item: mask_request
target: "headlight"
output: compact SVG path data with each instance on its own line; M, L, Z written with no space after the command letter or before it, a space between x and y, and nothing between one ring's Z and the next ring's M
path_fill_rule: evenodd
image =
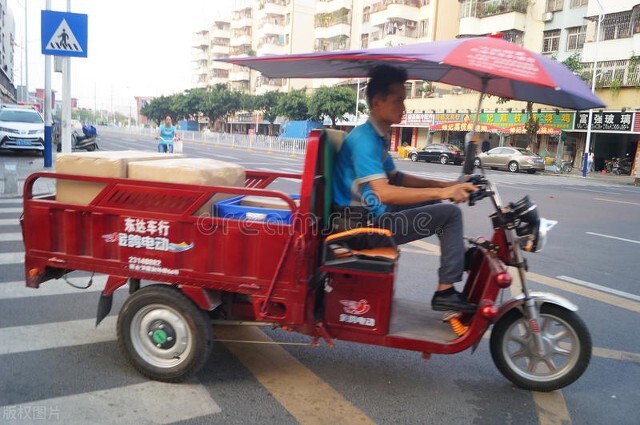
M536 205L529 200L528 196L526 196L518 202L509 205L512 227L518 236L521 247L528 252L540 252L543 248L545 244L548 231L557 224L557 221L544 219L539 217Z
M18 130L9 128L1 127L0 126L0 131L6 132L9 133L18 134L19 132Z

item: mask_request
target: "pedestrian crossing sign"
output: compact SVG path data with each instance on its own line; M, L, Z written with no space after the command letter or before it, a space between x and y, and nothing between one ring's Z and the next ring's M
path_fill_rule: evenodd
M41 13L41 32L42 54L60 56L87 57L87 23L88 19L86 14L79 14L64 12L60 12L43 10Z

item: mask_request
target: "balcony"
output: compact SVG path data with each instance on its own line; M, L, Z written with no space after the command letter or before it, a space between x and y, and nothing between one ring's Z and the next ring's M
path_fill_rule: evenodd
M271 91L275 91L280 90L284 85L286 79L276 78L271 79L263 76L258 76L256 83L256 94L262 94Z
M283 34L285 30L285 17L282 15L269 15L259 21L258 28L258 35L271 34Z
M208 32L204 34L200 33L194 38L194 42L193 47L198 48L204 49L204 48L208 47L209 43L209 39Z
M476 9L466 9L460 20L459 29L459 35L477 35L514 30L524 32L526 28L526 2L521 0L511 0L511 2L504 1L498 2L498 1L483 3L478 3ZM487 7L490 3L491 7Z
M258 14L286 14L286 8L287 2L283 0L263 0L258 7Z
M257 47L257 52L259 56L268 55L274 55L287 54L285 45L284 36L269 36L260 40Z
M352 0L321 0L317 2L317 7L316 9L318 13L331 13L337 11L341 9L351 9L352 5Z
M255 50L254 52L251 45L243 45L241 46L235 47L231 46L229 53L231 57L250 56L255 56Z
M349 48L349 37L345 35L339 35L339 36L327 39L316 39L314 49L315 52L323 52L341 50L345 50Z
M243 35L241 36L235 36L230 39L230 46L233 47L238 47L246 45L251 46L252 44L252 37L249 35Z
M228 77L229 81L237 82L250 81L250 73L248 69L238 70L233 69L229 72Z
M209 77L207 83L208 85L213 86L217 85L218 84L226 84L228 83L228 79L223 77Z
M325 27L319 27L315 29L314 35L316 39L325 40L334 38L342 36L349 37L351 30L351 26L346 24L340 24L336 25L324 28Z
M212 54L216 55L221 54L228 54L229 52L229 40L226 40L226 43L221 43L219 44L212 40L209 50L209 53Z
M227 25L226 29L218 29L220 28L214 26L212 30L210 32L210 36L213 37L220 38L224 38L228 39L231 38L231 33L229 25Z
M236 29L250 27L252 26L252 20L249 16L248 18L242 18L231 22L231 30Z
M314 18L315 22L315 28L326 28L337 25L351 25L351 9L343 8L339 10L331 13L317 13Z
M416 21L406 20L399 20L391 20L375 27L373 32L371 32L368 41L370 48L387 46L390 44L395 46L398 45L415 43L420 36Z
M372 5L369 17L369 21L372 26L380 25L391 19L401 19L410 20L415 19L423 3L418 0L414 1L410 0L387 0Z

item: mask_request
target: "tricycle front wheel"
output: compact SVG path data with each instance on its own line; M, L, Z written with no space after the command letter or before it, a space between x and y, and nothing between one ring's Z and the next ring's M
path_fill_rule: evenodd
M572 383L580 377L588 366L591 357L592 343L587 327L577 314L557 305L545 303L540 309L539 324L545 353L539 355L527 320L520 309L513 309L500 318L492 330L490 342L491 353L495 364L502 374L516 385L524 389L547 392L562 388Z
M198 371L208 359L212 345L212 327L203 311L196 306L194 302L176 288L168 285L151 285L137 291L127 299L118 317L117 329L119 346L127 358L138 371L151 379L168 382L176 382L184 380Z

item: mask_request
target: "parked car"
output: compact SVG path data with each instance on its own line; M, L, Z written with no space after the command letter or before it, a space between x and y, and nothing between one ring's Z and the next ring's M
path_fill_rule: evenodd
M497 147L484 153L479 154L474 161L477 168L481 164L486 168L507 170L514 173L524 170L533 175L538 171L544 171L545 165L543 158L524 148L510 147Z
M0 151L44 151L44 121L42 116L37 110L32 107L13 105L2 105L0 108Z
M426 146L421 150L413 149L408 155L412 162L421 161L432 162L437 161L443 164L453 163L458 165L463 163L464 159L464 152L459 148L453 145L447 144L431 144Z

